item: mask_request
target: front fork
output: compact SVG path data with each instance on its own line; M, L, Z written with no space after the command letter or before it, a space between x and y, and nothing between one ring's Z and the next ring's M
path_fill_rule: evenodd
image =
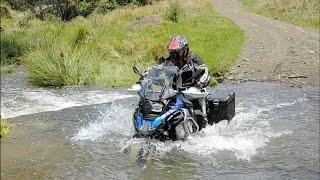
M208 120L207 117L206 102L206 98L201 98L203 99L199 99L202 110L203 116L204 114L204 119L206 122L207 124Z

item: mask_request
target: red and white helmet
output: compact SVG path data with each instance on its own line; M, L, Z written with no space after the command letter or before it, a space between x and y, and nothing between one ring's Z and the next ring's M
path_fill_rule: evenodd
M168 44L167 48L171 57L176 61L180 61L185 59L189 53L189 49L188 40L183 36L175 36L171 38Z

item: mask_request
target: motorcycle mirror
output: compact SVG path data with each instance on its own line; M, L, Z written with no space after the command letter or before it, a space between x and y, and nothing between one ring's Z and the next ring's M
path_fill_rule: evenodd
M135 73L141 76L142 78L143 76L140 72L138 68L135 66L132 67L134 72Z

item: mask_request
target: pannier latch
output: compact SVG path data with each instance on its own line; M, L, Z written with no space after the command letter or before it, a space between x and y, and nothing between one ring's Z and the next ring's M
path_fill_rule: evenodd
M219 110L219 100L217 99L213 102L213 106L214 110Z

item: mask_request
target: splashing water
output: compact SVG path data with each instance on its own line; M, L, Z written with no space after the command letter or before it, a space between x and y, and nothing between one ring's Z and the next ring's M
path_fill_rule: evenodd
M170 141L166 142L152 141L144 139L139 139L131 138L133 134L132 120L131 122L133 108L129 109L127 105L114 103L108 111L102 115L100 119L94 122L89 123L87 126L80 128L78 132L72 138L73 141L89 140L95 141L107 134L115 134L124 135L122 140L119 140L118 147L124 152L131 148L136 148L147 141L156 147L157 152L160 156L169 153L173 150L181 150L185 152L200 156L206 156L223 151L231 151L236 157L238 159L250 160L256 153L257 155L259 149L265 146L272 138L276 138L282 135L292 133L292 131L284 130L274 130L270 124L270 114L271 114L284 108L289 108L307 100L306 98L300 98L290 102L282 102L271 105L267 103L271 100L265 97L261 106L252 105L248 102L239 102L236 106L236 115L230 123L223 121L212 126L208 125L205 129L197 134L189 136L187 140L183 142L179 141L175 142Z
M132 136L134 132L132 128L131 129L132 122L131 120L132 116L132 112L128 110L127 105L114 102L114 104L113 102L107 111L106 112L108 113L102 113L100 117L97 121L89 123L86 127L84 127L80 128L76 134L70 139L74 141L85 140L89 140L93 141L97 140L107 134L119 134L127 136Z

